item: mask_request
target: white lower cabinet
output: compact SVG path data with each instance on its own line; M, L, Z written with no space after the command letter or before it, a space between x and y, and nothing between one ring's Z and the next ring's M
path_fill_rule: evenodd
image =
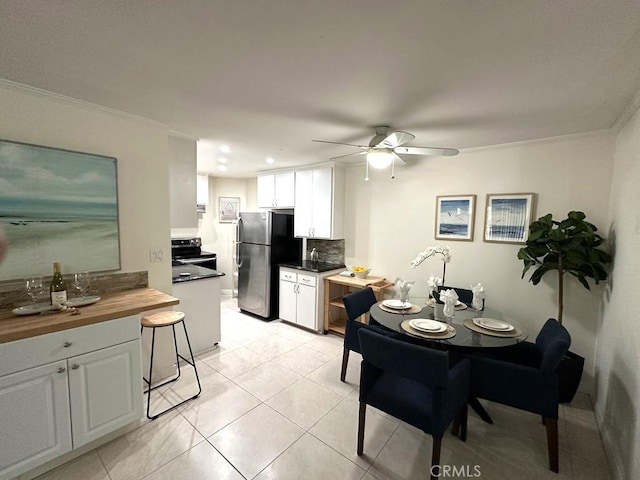
M0 378L0 460L0 479L10 479L36 466L47 462L71 450L72 445L68 386L66 368L66 361L59 361Z
M341 270L319 273L304 271L280 266L279 301L279 315L280 319L320 332L324 331L324 276L336 273Z
M139 316L129 317L12 342L0 344L0 357L9 360L0 371L0 475L0 479L10 479L142 418L142 387L140 359ZM16 365L29 366L23 370L17 371ZM13 369L15 373L8 373L6 369Z
M140 401L142 389L140 357L140 342L136 340L69 359L68 366L73 448L77 448L101 437L140 418L142 410Z
M317 305L316 284L316 277L306 272L300 273L294 271L281 268L279 291L279 317L284 320L294 323L307 328L317 330L316 305Z

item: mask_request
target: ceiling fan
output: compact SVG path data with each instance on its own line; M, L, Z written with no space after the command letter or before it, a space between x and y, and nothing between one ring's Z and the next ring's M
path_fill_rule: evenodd
M365 180L369 181L368 172L369 164L372 168L383 169L391 165L392 169L391 174L391 178L395 178L394 171L395 162L402 164L406 163L398 155L448 156L457 155L459 150L451 148L429 147L408 147L404 146L415 138L413 134L406 132L393 130L387 126L379 126L375 128L376 135L370 140L369 145L360 145L347 143L318 140L312 140L315 142L351 146L359 148L363 151L346 154L332 158L332 160L355 155L366 155L367 159L366 165L367 169Z

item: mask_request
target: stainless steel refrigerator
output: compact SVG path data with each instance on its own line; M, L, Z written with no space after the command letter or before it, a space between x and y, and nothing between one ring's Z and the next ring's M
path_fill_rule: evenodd
M302 240L293 236L293 214L273 211L263 212L240 212L236 232L236 259L238 270L238 306L241 310L261 317L265 319L273 319L278 317L278 308L279 264L301 261L302 255Z

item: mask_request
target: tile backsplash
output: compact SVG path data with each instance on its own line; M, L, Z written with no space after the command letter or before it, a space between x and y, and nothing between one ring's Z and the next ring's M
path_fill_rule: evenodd
M143 288L148 286L148 271L138 271L140 272L114 273L109 272L91 273L91 283L87 294L92 295L102 295L139 288ZM17 279L0 282L0 310L8 309L27 304L31 301L26 292L24 279ZM69 291L73 283L73 279L72 275L62 275L67 285ZM43 277L44 295L48 293L48 286L51 280L51 276L47 277Z
M306 258L309 259L311 250L315 247L318 254L318 261L339 264L344 264L345 258L345 243L344 239L338 240L307 239L307 247Z

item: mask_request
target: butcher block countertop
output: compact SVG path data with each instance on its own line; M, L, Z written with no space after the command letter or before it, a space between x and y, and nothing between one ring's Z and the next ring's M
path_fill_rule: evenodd
M167 307L179 304L179 299L153 288L141 288L102 296L98 302L87 306L79 307L80 314L73 315L68 312L63 312L45 315L17 316L10 311L0 311L0 344L12 341L97 323L140 313L144 311Z

